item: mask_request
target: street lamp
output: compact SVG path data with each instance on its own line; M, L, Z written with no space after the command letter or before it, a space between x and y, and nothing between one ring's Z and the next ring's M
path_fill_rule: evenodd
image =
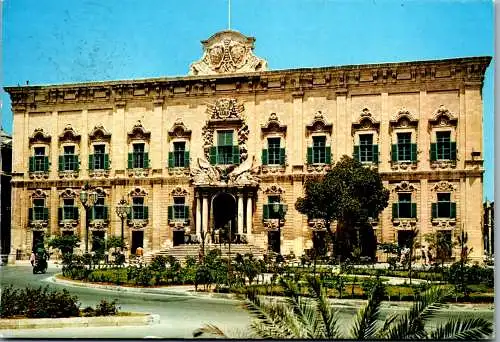
M121 251L123 251L124 241L124 222L125 218L129 215L131 211L131 207L126 200L122 197L122 198L116 207L116 214L120 217L121 221Z
M94 190L94 188L87 183L82 187L82 188L80 192L80 200L86 211L86 224L85 247L85 253L88 253L88 240L89 222L90 210L96 201L97 199L97 194Z
M277 213L278 219L278 226L279 244L279 249L278 254L281 254L281 220L284 215L284 212L283 207L281 203L281 196L278 197L278 202L274 202L272 206L273 206L273 209L274 213Z

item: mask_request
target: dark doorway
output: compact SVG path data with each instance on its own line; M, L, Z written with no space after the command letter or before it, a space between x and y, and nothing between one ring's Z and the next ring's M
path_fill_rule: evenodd
M376 255L377 239L374 230L371 226L365 226L360 229L360 233L359 240L361 251L361 256L368 257L373 261Z
M280 231L278 230L268 231L268 247L269 251L271 251L280 254Z
M184 241L185 235L185 234L183 230L176 230L174 231L173 232L173 246L177 246L183 244L184 244L185 240Z
M43 248L44 238L44 232L40 231L33 231L33 237L32 246L32 250L35 251L37 246L40 244L41 244Z
M315 252L318 256L322 256L326 254L326 231L313 231L313 238L312 236L313 242L313 248Z
M225 243L229 241L230 237L232 242L236 241L237 237L236 212L236 203L235 199L232 195L227 193L222 192L214 196L213 203L213 213L214 217L213 219L214 225L213 230L219 229L220 233L220 242Z
M410 248L411 241L412 231L408 230L400 230L402 231L398 231L398 246L401 248Z
M104 242L105 236L105 232L103 231L96 231L92 232L92 251L104 253L105 245L105 240Z
M135 254L137 248L141 247L143 248L144 231L132 231L132 240L131 253L134 254Z

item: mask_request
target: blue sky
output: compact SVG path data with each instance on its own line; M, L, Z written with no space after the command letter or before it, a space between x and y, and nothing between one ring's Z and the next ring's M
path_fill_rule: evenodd
M44 84L186 75L190 64L201 56L200 41L228 27L227 0L192 0L176 1L154 0L3 0L2 81L4 85ZM492 1L471 0L467 1L289 0L231 0L231 28L257 38L255 54L267 59L270 68L275 69L436 59L467 56L494 55L494 13ZM494 141L493 64L487 70L484 91L485 198L494 199ZM2 126L10 133L12 128L12 117L8 96L2 92Z

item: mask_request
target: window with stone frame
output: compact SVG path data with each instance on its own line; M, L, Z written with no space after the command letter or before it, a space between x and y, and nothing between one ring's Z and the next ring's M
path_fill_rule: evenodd
M133 197L132 200L132 205L131 218L141 220L148 219L148 207L144 205L144 197Z
M416 203L412 203L412 193L398 193L398 202L393 204L393 218L416 218L417 213L416 212Z
M29 171L32 172L47 172L49 169L49 159L47 154L46 156L46 147L43 146L33 147L34 156L29 158Z
M456 203L451 201L451 193L437 193L437 202L432 204L432 218L456 218Z
M173 197L174 201L174 204L168 207L169 213L168 211L169 220L180 221L184 221L189 219L189 206L187 206L185 200L186 202L185 197L181 196L175 196Z
M91 219L96 220L108 220L108 208L105 204L105 200L104 196L99 196L96 201L92 208L91 215Z
M403 132L401 133L397 133L397 144L392 146L392 161L401 161L412 162L416 161L416 154L417 150L416 145L412 143L412 132Z
M436 143L431 143L431 161L442 160L456 160L456 143L451 141L451 131L436 131Z
M41 198L36 198L32 200L32 208L29 208L29 220L31 221L44 220L44 221L48 220L49 216L49 212L48 209L50 208L45 207L45 199Z
M286 214L287 208L287 206L280 201L280 196L278 195L269 195L268 198L268 203L263 205L263 219L283 219Z
M267 149L263 149L262 160L262 165L281 165L285 163L285 149L281 147L281 137L268 137L267 140Z
M61 209L61 214L59 215L60 219L65 220L74 220L78 219L78 208L75 204L75 199L73 198L67 198L63 199L63 205Z
M308 147L308 164L331 164L331 150L330 146L326 146L326 136L322 135L312 136L312 147Z
M359 150L359 161L363 163L367 163L374 162L375 153L374 152L373 138L373 134L360 134L359 137L359 143L360 141ZM378 152L377 150L377 154L378 156Z
M79 162L78 157L75 153L75 146L73 145L65 145L67 146L63 146L63 155L59 157L59 171L77 171L79 167Z
M176 141L178 142L173 142L173 152L170 152L169 157L169 166L170 168L177 167L188 167L189 165L189 153L186 149L186 142L184 141Z
M89 155L89 169L94 170L105 170L109 169L109 156L106 152L106 145L104 144L94 144L93 147L93 154Z
M232 130L218 130L217 133L217 144L215 153L216 164L222 165L235 164L239 164L239 148L237 145L233 145L234 143L233 137L234 131ZM211 153L210 158L212 162L213 157L212 150Z

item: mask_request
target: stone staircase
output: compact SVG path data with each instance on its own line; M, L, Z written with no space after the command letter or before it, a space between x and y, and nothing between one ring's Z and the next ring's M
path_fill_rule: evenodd
M144 256L144 263L150 263L154 256L159 255L165 256L170 255L183 262L187 256L191 256L198 258L200 248L198 244L185 244L161 250ZM266 250L249 244L231 244L231 256L234 257L238 253L242 255L248 253L252 253L255 258L263 258L263 255L266 254ZM220 246L219 244L205 244L205 253L212 249L221 249L222 257L227 257L229 250L228 244Z

